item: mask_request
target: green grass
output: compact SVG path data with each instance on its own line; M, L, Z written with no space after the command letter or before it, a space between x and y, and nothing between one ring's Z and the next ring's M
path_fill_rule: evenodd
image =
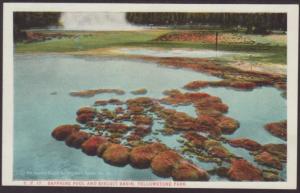
M144 43L153 39L157 37L166 32L156 31L146 31L148 32L140 31L134 32L104 32L92 33L91 35L83 34L76 37L67 37L60 39L54 39L46 41L41 42L23 43L16 43L16 52L62 52L79 51L107 47L116 46L132 42L142 42Z
M174 32L170 30L149 30L145 31L110 32L93 32L89 33L83 32L67 32L74 37L66 37L59 39L54 39L40 42L24 43L17 43L14 50L18 53L47 52L65 52L89 50L98 48L119 47L156 47L168 49L171 48L180 48L203 49L215 49L215 44L202 43L196 42L182 42L154 41L155 39L164 34ZM245 52L247 54L242 54L237 58L226 58L229 62L232 60L240 60L270 63L275 63L286 64L286 36L282 35L280 36L276 35L270 36L254 35L236 34L236 35L245 37L251 40L254 43L222 43L218 45L218 50L233 51Z
M285 50L287 49L283 49L282 51L278 50L279 51L267 52L250 52L252 53L245 52L241 52L241 54L233 56L228 56L216 58L212 58L219 63L223 64L227 64L233 62L240 61L244 61L250 63L257 64L261 63L262 64L266 64L270 63L281 64L285 65L287 60L286 59L286 54Z

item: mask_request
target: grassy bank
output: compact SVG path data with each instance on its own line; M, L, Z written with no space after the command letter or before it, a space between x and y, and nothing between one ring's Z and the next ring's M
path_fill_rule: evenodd
M16 43L16 52L63 52L80 51L93 49L100 48L104 48L114 46L120 46L125 44L136 43L145 43L161 35L167 31L152 30L154 31L131 31L117 32L113 31L113 32L108 31L102 32L94 32L90 33L82 32L67 32L68 37L56 38L47 41L27 43Z
M159 37L165 34L177 32L166 29L160 30L131 31L123 32L67 32L67 36L44 41L26 43L24 42L16 43L15 50L18 53L47 52L71 52L91 50L99 48L122 47L155 47L168 49L171 48L181 48L204 49L215 49L215 43L211 42L187 41L165 41L157 40ZM219 42L218 50L237 51L248 53L259 53L250 56L248 55L243 55L238 59L249 61L253 61L269 63L275 63L286 64L286 35L270 35L266 36L258 35L234 34L227 35L226 32L220 34L225 37L223 41ZM242 41L236 42L235 37L244 40L245 38L245 42ZM47 34L52 32L43 32ZM228 42L226 40L227 36L228 36Z

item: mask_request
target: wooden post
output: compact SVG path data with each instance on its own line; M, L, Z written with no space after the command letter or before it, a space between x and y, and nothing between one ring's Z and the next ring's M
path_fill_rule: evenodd
M218 32L216 32L216 51L218 51Z

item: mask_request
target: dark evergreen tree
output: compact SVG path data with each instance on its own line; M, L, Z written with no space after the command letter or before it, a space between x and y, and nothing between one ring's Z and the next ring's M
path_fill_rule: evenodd
M45 28L51 26L58 26L59 24L60 13L58 12L14 12L13 18L14 32L14 39L17 40L23 39L25 35L23 31L24 30L34 28Z

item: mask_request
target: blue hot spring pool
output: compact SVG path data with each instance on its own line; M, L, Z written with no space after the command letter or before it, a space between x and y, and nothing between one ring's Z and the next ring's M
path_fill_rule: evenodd
M160 178L154 175L150 169L135 169L128 165L124 167L116 167L106 164L103 160L96 157L87 156L78 150L68 147L63 143L52 138L50 134L55 127L62 124L75 123L75 112L79 107L92 105L97 99L104 99L117 98L121 100L136 97L128 92L141 88L145 88L149 91L146 96L158 98L163 97L162 91L170 89L178 89L183 91L182 86L191 81L198 80L218 80L218 78L187 70L162 67L155 63L136 60L109 58L43 54L34 55L26 54L15 54L14 59L14 133L13 176L14 180L45 179L88 179L111 180L171 180L171 178ZM280 91L270 87L262 87L249 92L238 91L220 88L208 88L203 91L221 98L229 107L228 115L238 120L242 126L232 135L227 136L228 138L245 137L255 140L262 144L273 143L286 143L280 139L273 136L264 130L263 125L269 122L286 119L286 100L280 96ZM90 98L70 97L69 92L74 91L99 88L113 88L125 90L126 95L101 94ZM175 149L179 147L177 140L181 136L177 135L169 136L158 135L154 138L159 138L162 142ZM251 162L256 165L249 153L243 149L226 146L230 151L247 158ZM176 107L176 110L195 116L195 112L192 106ZM194 160L194 163L206 169L211 169L215 165ZM153 129L160 129L161 124L155 121ZM213 175L210 180L225 180ZM285 178L284 169L280 177ZM151 135L145 138L151 140Z

